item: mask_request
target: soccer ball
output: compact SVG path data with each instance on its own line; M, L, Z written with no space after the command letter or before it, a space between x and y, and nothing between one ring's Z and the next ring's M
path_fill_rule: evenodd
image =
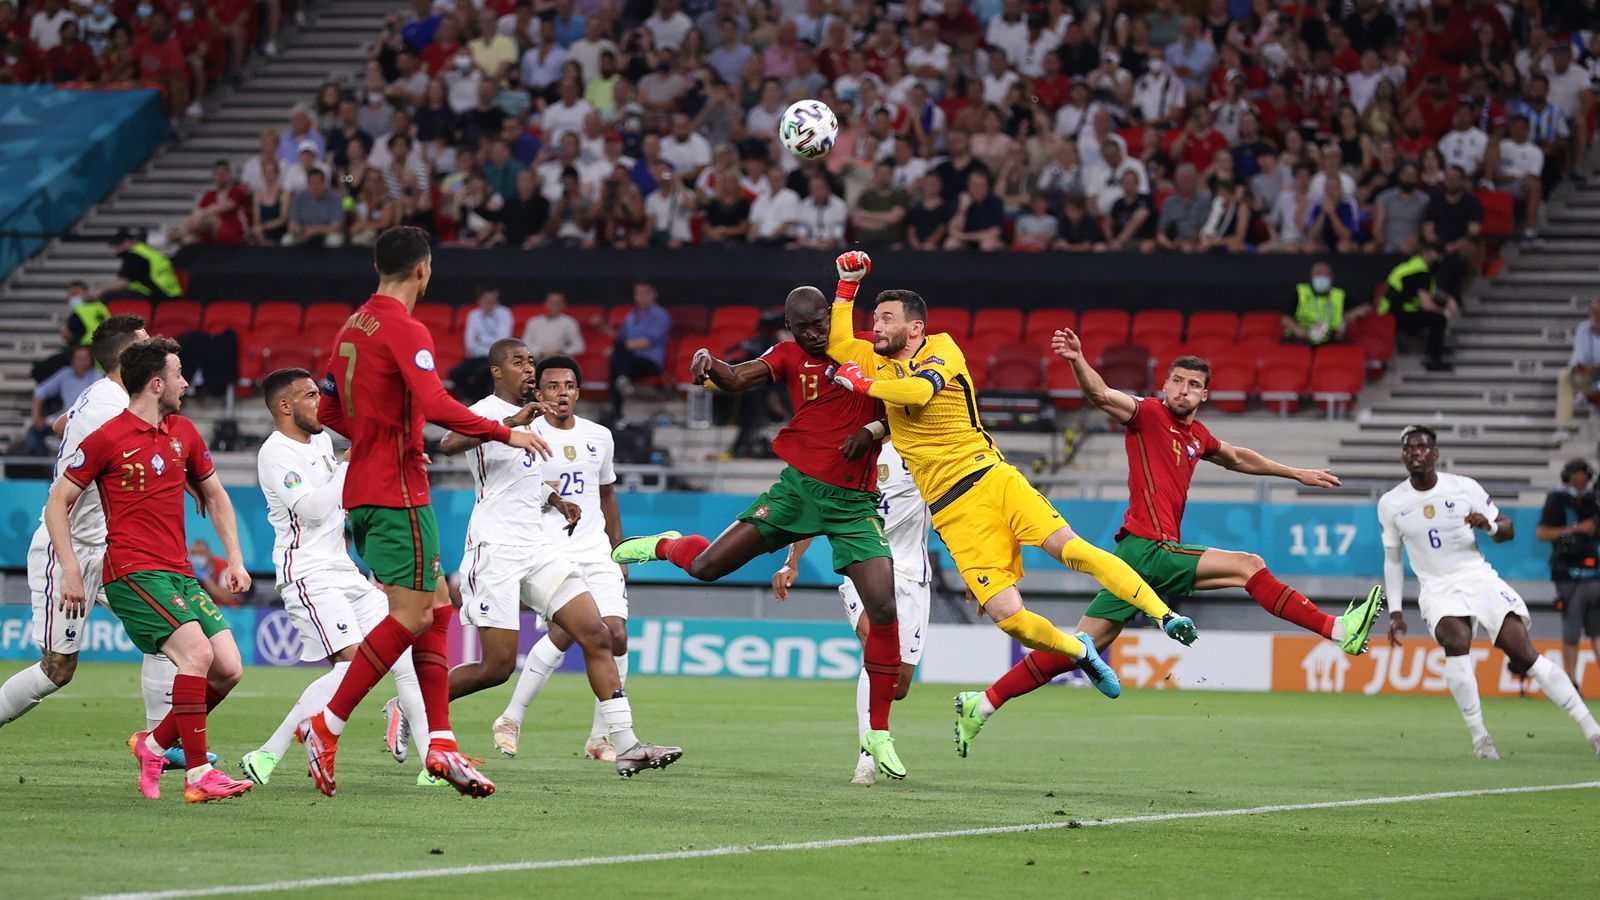
M840 128L835 113L825 104L812 98L793 103L784 111L779 124L779 138L786 149L795 156L802 159L817 159L830 153Z

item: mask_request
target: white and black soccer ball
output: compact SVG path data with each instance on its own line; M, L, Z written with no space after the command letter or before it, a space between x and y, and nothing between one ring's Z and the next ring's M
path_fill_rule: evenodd
M814 99L806 99L795 102L784 111L779 123L779 138L785 148L792 154L801 159L816 159L827 155L834 145L839 129L838 121L834 113L826 104Z

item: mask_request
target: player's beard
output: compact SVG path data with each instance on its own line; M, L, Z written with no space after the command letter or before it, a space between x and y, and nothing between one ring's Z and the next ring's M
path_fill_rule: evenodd
M324 429L320 422L314 414L307 418L302 418L301 414L297 411L293 417L294 424L308 435L314 435L322 433Z
M875 352L883 356L893 356L901 352L907 346L907 339L905 335L884 335L881 339L886 345L880 349L877 345L877 339L875 339L874 346Z

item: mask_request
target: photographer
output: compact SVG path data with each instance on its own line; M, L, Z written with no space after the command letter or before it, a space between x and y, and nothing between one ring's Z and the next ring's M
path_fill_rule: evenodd
M1562 663L1569 677L1577 684L1578 641L1586 633L1600 658L1600 562L1596 538L1597 527L1600 523L1600 506L1593 492L1594 469L1584 460L1574 459L1561 469L1562 489L1550 492L1545 501L1536 531L1536 539L1552 543L1551 570L1563 619L1562 638Z

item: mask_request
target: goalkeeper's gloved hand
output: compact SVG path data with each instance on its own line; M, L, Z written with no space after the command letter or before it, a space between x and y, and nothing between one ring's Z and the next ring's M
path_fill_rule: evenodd
M1161 618L1160 625L1167 636L1186 646L1192 645L1197 639L1197 630L1193 620L1188 617L1179 615L1174 612L1170 612Z
M848 362L835 368L830 376L832 381L839 385L859 394L867 394L874 381L863 372L856 362Z
M836 264L839 280L836 290L836 299L843 301L854 301L860 286L860 282L870 273L872 263L868 254L862 251L848 251L836 257Z

